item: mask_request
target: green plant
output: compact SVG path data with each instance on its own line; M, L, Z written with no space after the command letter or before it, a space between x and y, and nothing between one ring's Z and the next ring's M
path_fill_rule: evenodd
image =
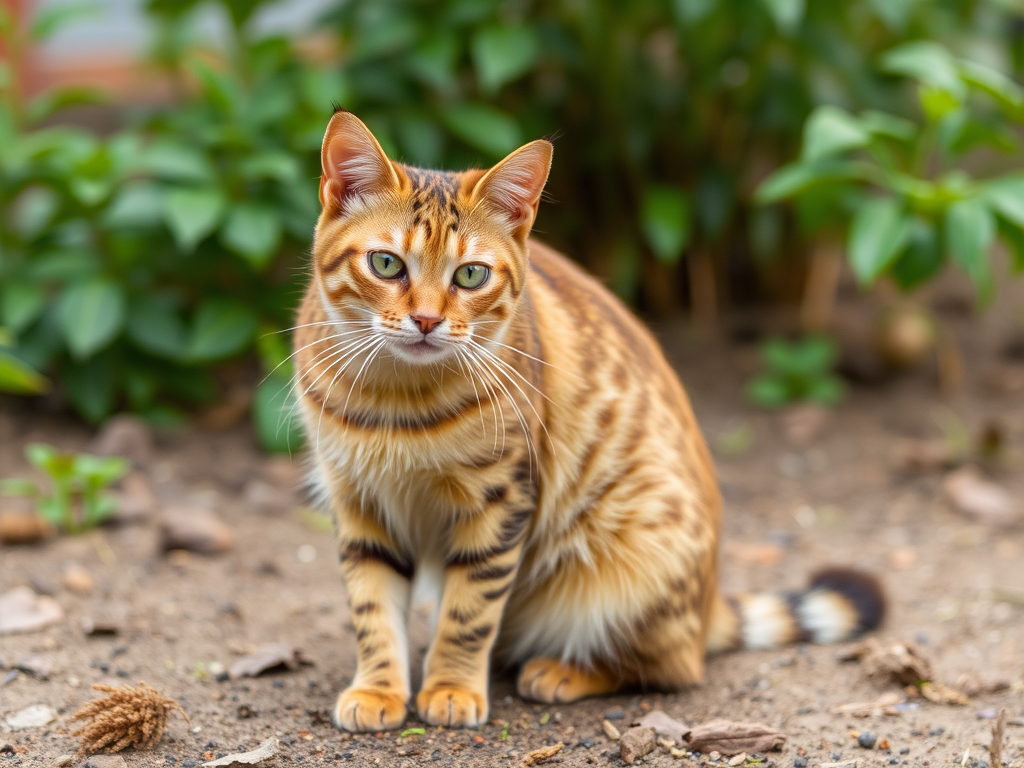
M935 42L911 42L881 56L880 66L885 72L915 79L921 116L914 122L886 112L868 111L856 115L834 106L817 107L805 124L802 154L799 161L779 170L763 183L757 195L764 204L794 197L811 229L847 229L847 256L855 276L866 286L885 274L906 291L934 277L949 260L958 265L970 276L983 300L989 299L995 287L991 265L992 244L999 238L1008 246L1016 271L1024 271L1024 172L1004 173L1007 163L998 153L1014 154L1019 148L1018 130L1024 119L1024 89L994 69L954 56Z
M832 372L838 356L836 345L826 338L811 337L791 343L778 339L770 339L762 344L760 351L766 370L751 380L747 388L747 397L754 404L763 407L778 407L800 401L809 401L829 406L838 404L844 398L845 388L843 381Z
M13 479L0 482L0 494L34 497L38 513L50 523L70 533L78 533L92 529L114 514L116 510L116 500L105 492L108 487L126 474L129 468L128 462L120 457L100 457L88 454L64 453L49 445L34 443L26 446L25 454L30 463L48 476L51 486L48 492L29 480Z

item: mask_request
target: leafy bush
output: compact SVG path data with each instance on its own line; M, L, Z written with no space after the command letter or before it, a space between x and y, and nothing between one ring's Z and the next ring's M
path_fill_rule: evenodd
M771 339L763 343L760 350L763 361L767 370L754 378L748 385L747 392L748 399L756 405L769 408L783 406L794 402L809 401L825 405L837 405L842 399L846 391L842 380L832 372L838 358L838 352L834 343L824 338L811 337L794 343L788 343L780 339Z
M921 118L915 123L889 113L868 110L856 116L835 106L818 107L806 122L801 160L778 171L762 185L758 196L766 203L797 196L804 204L815 227L848 225L847 255L856 277L866 285L886 274L907 291L933 277L950 259L964 269L985 299L995 290L990 262L991 246L1000 237L1009 248L1017 271L1024 271L1024 173L989 175L1006 167L999 153L1013 154L1019 150L1018 128L1024 119L1024 89L994 69L953 56L934 42L912 42L889 51L881 60L885 70L917 80ZM977 175L967 169L988 171Z
M223 364L257 354L271 377L254 401L260 434L277 448L294 444L295 433L279 424L289 412L287 340L255 343L264 333L287 326L303 280L302 263L317 210L318 147L332 99L361 114L394 157L416 164L454 168L492 162L522 141L549 133L559 137L549 192L558 203L541 214L539 233L583 262L627 298L657 310L670 307L688 283L682 267L694 256L717 262L718 279L737 272L749 279L799 256L806 238L785 208L753 206L753 191L762 174L795 155L804 121L818 103L833 104L853 115L869 108L901 115L905 83L875 65L881 53L906 40L936 39L959 53L982 49L1008 68L1021 62L1012 23L1018 12L1011 0L838 0L810 3L794 0L552 0L545 2L466 0L349 0L337 3L315 31L314 46L256 31L265 0L149 0L147 8L157 34L147 63L160 69L174 90L174 102L151 110L122 110L126 120L109 136L58 122L61 107L99 99L97 94L68 89L26 98L16 89L18 50L67 21L62 11L44 12L27 34L0 11L4 51L0 116L0 325L9 337L0 344L0 387L39 391L46 384L34 371L51 375L80 413L93 422L123 407L157 418L216 397ZM229 22L227 38L212 46L195 37L194 13L199 6L215 6ZM960 208L966 223L957 229L966 249L987 238L986 215ZM953 64L966 89L974 89L962 67ZM965 125L961 142L977 131Z

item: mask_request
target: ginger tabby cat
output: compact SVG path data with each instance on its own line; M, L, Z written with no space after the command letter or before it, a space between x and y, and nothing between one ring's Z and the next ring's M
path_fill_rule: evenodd
M311 448L314 483L335 515L342 568L356 628L358 671L334 707L335 724L352 732L400 728L411 694L406 625L414 576L437 591L436 629L414 705L421 720L432 725L476 727L487 721L490 660L519 665L518 693L539 702L565 702L636 686L672 690L701 682L706 651L769 646L798 640L837 641L876 626L884 612L881 592L869 576L836 569L819 575L807 592L723 597L716 586L721 502L713 465L683 389L650 333L601 285L552 249L528 238L553 156L551 142L534 140L489 170L451 173L420 170L391 161L362 122L340 109L329 124L322 147L321 214L316 228L312 280L302 305L295 340L300 402Z

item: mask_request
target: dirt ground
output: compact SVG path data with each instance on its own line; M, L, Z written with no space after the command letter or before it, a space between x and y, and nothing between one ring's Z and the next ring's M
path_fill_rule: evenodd
M168 733L152 752L123 752L127 766L195 767L224 754L252 749L270 735L280 738L280 754L261 765L517 765L532 749L560 742L565 746L546 766L622 765L618 746L605 736L601 722L607 716L622 730L648 708L660 709L692 725L716 718L763 722L788 735L784 750L767 756L779 767L859 760L859 766L987 766L993 712L1004 706L1012 719L1024 717L1024 529L993 529L954 510L942 495L943 470L905 471L894 458L902 440L996 432L1004 446L984 470L1018 500L1024 497L1024 296L1019 286L981 319L966 317L956 301L937 297L940 315L959 340L966 359L966 386L956 396L941 395L931 369L873 384L857 384L815 437L795 439L792 413L766 413L743 405L742 384L758 366L756 348L744 332L701 338L674 322L655 326L691 394L698 418L716 454L726 506L721 578L727 591L797 588L816 567L852 563L879 573L888 589L892 611L878 638L914 640L933 662L938 679L955 685L963 674L1010 684L1007 690L979 695L964 707L907 699L900 687L867 681L858 665L836 659L845 646L802 646L764 652L744 652L710 658L703 687L676 694L631 694L548 708L517 698L510 675L494 674L490 724L475 732L427 728L423 735L338 733L325 716L354 670L354 638L330 536L321 519L301 510L297 464L262 456L246 426L157 433L155 457L141 470L163 507L209 507L234 530L235 544L223 555L162 554L155 516L36 546L0 548L0 593L21 584L52 593L67 614L64 620L42 631L0 637L0 657L9 664L36 652L54 665L47 680L21 672L0 687L0 766L48 766L78 747L67 717L94 694L90 684L146 681L181 703L192 723L173 715ZM25 443L44 440L70 450L88 447L92 433L66 417L31 411L13 399L0 409L0 478L29 473L21 454ZM292 642L313 664L245 679L217 681L215 673L258 645ZM838 705L874 700L889 691L905 696L895 714L856 718L833 711ZM47 726L4 732L4 718L36 703L54 707L58 718ZM1009 725L1003 760L1024 767L1024 726ZM64 573L78 565L96 581L93 592L83 595L64 586ZM660 746L641 762L659 767L709 761L708 757L679 759ZM889 750L859 748L850 731L872 731ZM114 620L117 635L86 635L83 621ZM428 638L419 615L413 621L414 669ZM871 302L859 301L843 309L863 325Z

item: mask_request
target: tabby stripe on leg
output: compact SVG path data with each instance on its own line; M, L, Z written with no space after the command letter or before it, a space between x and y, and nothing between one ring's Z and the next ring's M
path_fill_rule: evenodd
M347 566L366 561L375 561L385 564L401 576L407 579L411 579L414 572L412 565L381 543L368 541L351 541L346 543L341 547L340 555L342 562Z

